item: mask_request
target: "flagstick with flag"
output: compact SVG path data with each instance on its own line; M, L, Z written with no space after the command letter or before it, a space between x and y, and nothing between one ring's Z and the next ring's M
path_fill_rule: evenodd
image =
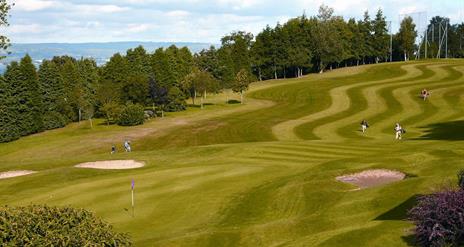
M131 184L131 188L132 204L132 217L134 217L134 189L135 183L133 178Z

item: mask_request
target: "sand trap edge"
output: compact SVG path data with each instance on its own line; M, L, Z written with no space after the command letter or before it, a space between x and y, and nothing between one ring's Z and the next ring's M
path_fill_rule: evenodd
M75 165L75 167L80 168L98 169L107 170L117 170L136 169L145 166L145 162L140 162L133 160L106 160L104 161L86 162Z
M25 170L14 170L12 171L0 172L0 179L5 179L22 176L33 174L38 172L37 171Z

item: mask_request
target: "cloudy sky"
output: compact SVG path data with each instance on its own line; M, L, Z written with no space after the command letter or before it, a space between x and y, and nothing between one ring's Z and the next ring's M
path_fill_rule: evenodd
M15 43L58 42L72 43L77 42L138 41L178 41L219 43L220 37L233 30L244 30L256 34L268 24L273 26L278 22L284 22L290 18L300 15L305 11L307 15L314 15L322 3L334 8L337 15L360 18L366 9L374 15L378 8L382 8L388 20L392 21L393 30L397 27L402 14L422 12L427 11L422 15L414 14L413 17L426 21L425 16L429 17L437 15L449 16L452 23L462 22L464 18L464 0L433 0L285 0L218 0L214 1L206 0L7 0L16 5L11 9L10 26L3 31Z

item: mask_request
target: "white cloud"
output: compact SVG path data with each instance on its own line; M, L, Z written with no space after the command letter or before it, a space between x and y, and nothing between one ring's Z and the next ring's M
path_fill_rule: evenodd
M36 34L41 33L43 30L40 25L36 24L14 24L9 27L8 26L9 32L9 33L14 34L31 34L29 33Z
M174 11L170 11L165 14L166 16L173 17L186 17L190 15L190 12L182 10L176 10Z
M82 13L86 14L90 14L109 13L115 13L127 11L130 9L126 7L122 7L115 5L94 5L80 4L78 5L74 5L75 10Z
M49 8L57 5L58 3L59 2L44 0L17 0L15 1L14 2L14 9L16 9L24 11L37 11Z
M147 24L128 24L126 30L128 32L134 33L138 33L145 32L151 29L152 27L151 25Z
M218 0L218 4L219 3L223 5L230 6L235 10L239 10L252 7L262 2L258 1L259 0Z

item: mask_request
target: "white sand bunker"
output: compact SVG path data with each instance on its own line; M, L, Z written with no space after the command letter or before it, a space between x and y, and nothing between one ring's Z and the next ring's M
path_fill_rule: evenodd
M406 175L403 173L397 171L382 169L376 169L372 170L368 170L358 173L352 174L336 177L337 180L343 182L353 184L361 188L366 188L373 187L386 184L404 179Z
M114 169L118 170L123 169L132 169L139 168L144 166L144 162L139 162L132 160L107 160L109 161L104 161L88 162L79 164L74 167L83 168L104 169Z
M16 170L18 171L13 171L1 172L0 175L0 179L3 179L15 177L27 175L31 174L36 173L36 171L24 170Z

